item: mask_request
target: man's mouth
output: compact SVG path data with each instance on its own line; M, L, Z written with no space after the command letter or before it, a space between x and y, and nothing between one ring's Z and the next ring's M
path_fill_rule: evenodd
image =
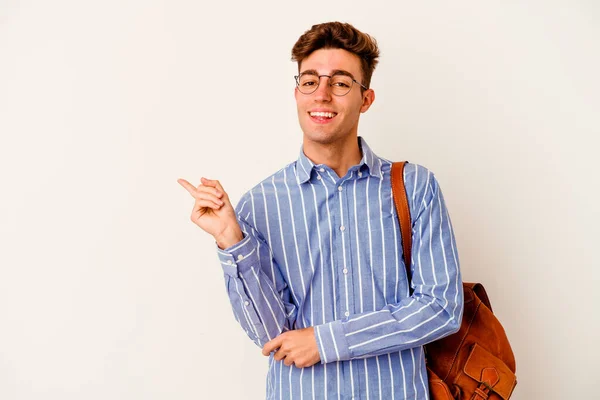
M309 112L311 119L323 122L324 121L328 121L335 117L338 114L334 112L326 112L319 111L315 112Z

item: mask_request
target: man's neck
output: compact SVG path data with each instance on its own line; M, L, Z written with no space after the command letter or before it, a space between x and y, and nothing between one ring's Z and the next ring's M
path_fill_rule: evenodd
M316 165L323 164L334 170L338 177L344 177L351 167L358 164L362 158L361 150L359 146L357 137L351 137L348 141L325 144L305 141L303 147L304 154Z

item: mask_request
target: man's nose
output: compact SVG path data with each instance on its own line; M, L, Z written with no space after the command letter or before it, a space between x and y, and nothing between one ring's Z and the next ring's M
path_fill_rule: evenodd
M327 76L322 76L318 79L320 79L319 85L317 89L314 94L315 98L315 100L320 101L324 101L326 102L331 100L331 88L329 84L329 79L331 79Z

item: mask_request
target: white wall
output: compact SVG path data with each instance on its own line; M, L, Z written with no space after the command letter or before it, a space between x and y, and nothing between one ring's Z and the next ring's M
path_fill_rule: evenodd
M202 176L220 179L234 199L271 173L297 157L301 142L292 93L295 65L289 61L292 44L311 24L331 20L347 21L377 37L383 54L372 83L378 98L361 123L360 132L381 157L420 163L434 171L442 185L456 232L465 280L484 282L515 349L519 381L513 400L593 398L595 394L600 274L597 254L600 222L597 201L600 190L593 157L598 151L600 91L600 6L595 1L447 2L437 4L329 1L229 3L186 1L0 1L0 398L10 400L57 399L263 399L266 361L234 322L211 238L188 220L192 199L175 181L181 176L195 182Z

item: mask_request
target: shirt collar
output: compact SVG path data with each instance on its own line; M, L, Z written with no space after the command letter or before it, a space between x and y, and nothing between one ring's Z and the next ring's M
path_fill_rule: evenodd
M363 156L358 165L360 170L364 164L367 166L367 171L371 176L379 178L383 177L382 170L382 162L380 158L374 154L364 139L359 136L358 139L360 148L361 148ZM303 147L301 147L299 158L298 157L296 170L297 180L299 184L307 182L311 177L312 170L317 166L304 154Z

